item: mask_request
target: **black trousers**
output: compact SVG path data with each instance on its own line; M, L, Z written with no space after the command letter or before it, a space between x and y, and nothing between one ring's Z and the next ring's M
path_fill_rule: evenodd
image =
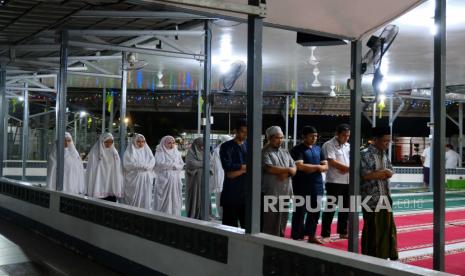
M333 196L337 198L335 204L339 204L338 196L342 196L343 204L343 208L349 208L350 204L349 199L349 184L325 183L326 191L326 196ZM331 226L335 211L326 211L326 207L322 217L322 224L321 237L330 237L331 233ZM347 234L348 218L348 212L342 212L338 211L337 234Z
M245 228L245 206L222 205L223 211L223 213L222 224L234 227L238 227Z
M101 199L112 202L117 202L117 200L116 196L108 196L104 198Z
M310 199L310 203L305 202L304 206L295 207L295 211L292 215L292 219L291 238L297 240L304 239L304 236L314 237L316 233L316 230L320 216L320 208L318 198L319 197L315 195L310 195L306 199ZM314 211L309 211L306 207L307 205L311 207Z

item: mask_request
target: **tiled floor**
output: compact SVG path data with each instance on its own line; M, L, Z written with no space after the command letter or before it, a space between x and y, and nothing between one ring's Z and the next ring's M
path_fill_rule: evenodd
M53 270L46 267L33 262L20 262L22 263L18 263L6 265L1 266L0 271L0 276L5 275L14 275L35 276L40 276L44 275L55 276L59 276L64 275Z
M15 225L10 222L0 218L0 276L10 275L15 276L37 276L48 275L52 276L59 275L83 275L90 276L94 275L103 276L107 276L120 275L106 268L68 250L30 231Z

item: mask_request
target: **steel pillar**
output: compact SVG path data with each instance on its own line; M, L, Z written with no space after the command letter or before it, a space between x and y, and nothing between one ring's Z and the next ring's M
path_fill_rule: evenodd
M27 160L28 155L29 133L29 99L28 84L27 81L24 85L25 88L23 92L24 102L23 101L24 106L23 111L22 133L21 153L22 161L22 174L21 178L24 182L26 180L26 176Z
M205 56L204 65L203 93L204 97L204 110L205 122L203 134L203 142L204 146L203 159L203 172L201 182L201 220L209 220L211 204L210 203L210 159L211 155L210 148L211 115L211 48L212 38L211 21L206 19L204 26L205 35L204 38L204 52Z
M261 149L262 125L262 104L263 100L262 81L262 48L263 18L256 16L248 15L247 50L247 109L247 123L248 127L247 148L247 160L246 165L247 169L246 182L246 216L245 229L246 233L251 234L260 232L261 175L262 171ZM259 5L259 0L249 0L249 5Z
M56 130L57 137L56 141L57 151L57 169L56 190L61 191L63 190L64 174L64 139L66 128L67 123L66 112L67 84L68 44L68 31L64 29L61 33L60 62L60 67L58 79L58 85L56 107L57 116L56 123Z
M433 223L434 221L433 232L433 267L435 270L444 271L445 267L445 127L446 123L445 118L446 111L444 102L445 100L445 91L446 79L445 77L446 69L446 0L435 0L435 25L437 28L437 33L434 38L434 83L432 97L432 101L434 121L434 130L432 146L431 173L432 175L430 183L434 183L433 188L433 204L434 214Z
M358 40L351 43L351 77L350 112L350 121L351 129L350 148L351 146L350 157L349 184L349 195L353 198L359 197L360 191L360 150L361 133L362 97L361 74L361 63L362 59L361 42L362 41ZM354 209L349 214L349 231L348 251L359 253L359 240L358 236L359 232L359 217L358 210Z
M125 120L126 116L127 93L127 85L128 73L126 69L127 67L127 61L126 56L128 55L124 52L123 51L122 58L122 74L121 83L120 106L120 123L119 127L120 141L120 146L119 150L120 156L123 156L126 148L126 134L127 128Z

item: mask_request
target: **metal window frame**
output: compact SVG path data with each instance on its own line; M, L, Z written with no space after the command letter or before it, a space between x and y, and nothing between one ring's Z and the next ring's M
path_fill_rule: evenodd
M445 174L445 143L446 109L444 103L445 99L446 83L446 24L446 0L435 0L435 25L438 29L437 33L434 38L434 85L433 92L431 96L432 110L434 121L434 129L432 147L432 151L430 187L433 186L433 269L441 271L445 271Z

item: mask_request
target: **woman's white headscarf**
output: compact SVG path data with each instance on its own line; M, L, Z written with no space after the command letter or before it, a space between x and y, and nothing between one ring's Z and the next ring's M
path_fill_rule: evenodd
M220 145L234 138L230 137L232 136L226 135L220 135L219 138L220 144L218 145Z
M172 149L168 149L166 144L170 141L175 141L174 137L170 136L164 136L160 141L159 145L157 145L156 150L155 157L157 165L158 164L174 164L178 165L182 164L181 167L184 166L184 162L182 160L181 154L178 150L176 145L175 143Z
M121 167L121 163L119 155L113 144L110 148L105 148L104 142L110 139L113 140L113 135L109 133L105 133L100 136L99 141L94 144L89 153L87 169L87 175L88 195L92 197L103 198L110 196L115 196L119 198L123 197L123 177Z
M133 137L132 142L128 146L124 155L123 162L125 174L124 180L124 191L125 203L140 208L150 209L152 200L152 190L154 177L153 168L155 164L155 159L147 143L145 143L143 148L139 148L137 145L137 141L141 140L145 141L145 137L141 134L137 134Z
M223 188L224 176L224 171L221 163L220 154L220 149L222 144L232 139L230 136L226 135L220 135L219 138L220 143L214 150L212 156L212 161L211 159L213 173L212 182L211 188L212 192L218 193L222 192ZM219 208L220 207L217 201L217 206L215 207Z
M76 194L84 194L86 191L86 187L84 177L84 170L82 161L78 152L75 147L72 137L70 133L66 132L64 136L72 141L65 147L64 156L64 175L63 192L71 193ZM48 157L47 170L47 186L49 189L56 190L56 179L57 157L57 143L55 143L52 148L50 152Z
M153 170L154 157L152 152L146 142L142 149L138 148L137 143L138 140L142 140L146 141L144 136L140 134L135 134L132 140L132 143L129 144L124 155L123 163L126 170L126 165L132 166L136 165L142 168L149 170Z

